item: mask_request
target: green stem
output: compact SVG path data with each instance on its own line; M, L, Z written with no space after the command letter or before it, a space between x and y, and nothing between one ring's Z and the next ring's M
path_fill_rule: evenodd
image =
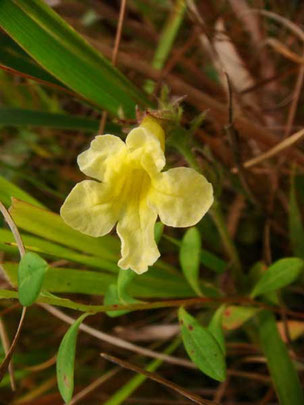
M160 37L158 45L156 49L152 63L152 67L157 70L161 70L163 67L171 50L172 46L177 34L183 18L186 8L186 4L185 0L176 0L175 5L165 25ZM154 92L155 83L151 80L147 80L144 86L145 91L150 94Z
M232 275L237 288L238 287L242 287L244 277L242 271L241 264L237 250L234 243L229 234L222 211L218 200L214 197L214 202L212 207L209 212L216 226L222 240L223 245L226 252L231 262ZM196 159L196 158L188 144L180 141L180 138L171 139L172 144L184 157L190 167L199 172L202 173L202 171Z
M221 210L218 202L215 198L212 208L210 210L210 214L215 224L220 235L226 252L230 259L231 263L232 274L235 282L236 282L237 286L242 286L243 282L243 275L242 271L241 264L237 250L230 236Z

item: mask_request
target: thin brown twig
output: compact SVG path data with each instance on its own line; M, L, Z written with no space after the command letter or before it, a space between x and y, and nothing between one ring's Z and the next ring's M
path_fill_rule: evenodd
M2 344L4 351L5 355L6 354L8 353L10 344L8 336L6 330L4 322L0 317L0 335ZM10 362L8 368L10 380L10 383L12 391L15 391L16 389L16 382L14 374L14 369L13 364L14 363Z
M83 331L98 339L121 348L149 357L159 359L169 363L189 368L196 368L196 366L191 362L185 359L181 359L161 353L156 352L142 347L106 333L102 332L82 323L79 328ZM49 305L45 304L38 304L43 308L56 317L69 324L73 324L76 320L61 311Z
M126 5L126 0L121 0L121 1L118 24L116 34L114 46L111 59L113 66L115 66L117 61L118 52L121 38L122 32L123 23L125 15ZM107 112L108 111L104 110L100 121L99 130L99 134L103 134L107 118Z
M9 370L10 376L11 381L15 380L14 379L12 366L10 366L11 360L13 354L21 332L27 308L23 307L21 316L17 330L12 343L9 349L5 353L5 357L3 361L0 366L0 383L3 378L7 370ZM25 254L25 250L23 242L21 236L17 227L9 212L0 200L0 211L12 232L16 241L21 259Z
M109 355L105 353L101 353L100 355L107 360L117 364L122 367L143 375L171 389L194 402L201 405L215 405L219 403L203 399L199 396L188 391L174 383L162 377L155 373L150 372L135 365L131 363L113 356Z
M2 203L0 200L0 210L4 218L12 232L14 236L15 240L17 244L21 259L25 254L25 250L23 242L17 227L10 214L6 208Z
M75 395L69 403L69 405L74 405L88 396L102 384L108 380L120 371L120 367L116 367L101 376Z

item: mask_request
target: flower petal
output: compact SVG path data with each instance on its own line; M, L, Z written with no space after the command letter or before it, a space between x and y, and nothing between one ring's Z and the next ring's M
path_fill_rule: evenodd
M158 213L161 220L165 225L176 227L187 227L195 225L204 215L213 203L213 189L211 184L207 181L205 177L191 168L179 167L160 174L153 182L153 186L154 190L151 194L149 201L151 207L155 208Z
M157 218L157 214L146 206L146 201L139 206L134 206L128 207L122 218L119 221L117 227L117 232L121 240L122 246L121 251L122 257L118 263L119 267L123 269L131 269L140 274L148 270L148 266L153 265L160 255L154 237L154 226Z
M109 187L104 184L91 180L86 180L77 184L72 190L66 199L60 211L61 216L66 223L74 229L91 236L96 237L102 236L110 232L118 219L119 215L120 206L116 204L112 197Z
M90 148L79 155L77 160L80 170L89 177L92 177L102 181L106 181L113 168L118 168L119 162L123 162L123 156L126 152L126 145L119 137L112 135L98 135L91 143Z
M129 151L131 157L134 161L138 160L143 168L151 175L161 171L165 164L165 156L161 146L160 140L150 131L143 127L138 127L131 130L126 139L126 144Z

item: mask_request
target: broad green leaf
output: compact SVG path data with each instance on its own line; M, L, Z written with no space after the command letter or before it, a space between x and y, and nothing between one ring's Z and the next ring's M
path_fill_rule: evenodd
M258 308L246 306L240 306L232 305L227 307L223 313L222 322L223 328L227 330L233 330L238 328L253 317L260 311Z
M304 397L298 375L292 362L289 356L287 347L283 342L278 332L274 315L268 311L262 311L258 316L258 326L261 346L267 361L267 365L279 400L280 405L303 405L304 401Z
M0 200L4 205L8 206L12 203L11 202L12 197L20 199L31 204L39 207L43 207L43 205L34 198L17 186L3 177L1 175L0 177Z
M99 53L93 48L72 28L42 0L0 0L0 26L29 54L50 73L74 91L95 104L117 116L122 110L125 116L130 117L134 116L136 103L148 104L147 98L139 91L115 68Z
M68 404L72 398L74 387L74 367L75 359L76 345L78 330L80 325L83 321L89 314L84 314L80 316L68 330L65 335L61 343L58 351L56 367L57 375L57 382L60 393L64 401Z
M295 186L295 177L292 175L290 188L289 209L289 232L291 244L293 251L294 255L300 258L304 259L304 231L303 222L300 210L298 205Z
M46 271L47 271L48 265L40 256L36 254L31 252L27 252L21 259L19 263L18 270L18 291L19 299L20 303L24 306L29 306L33 304L36 300L40 293Z
M202 327L191 315L186 312L184 308L179 308L179 319L181 326L182 339L187 352L192 361L194 362L201 371L210 377L218 381L224 381L226 377L226 368L224 354L215 337L207 329Z
M264 273L255 286L251 294L252 298L262 294L277 290L290 284L296 280L302 271L304 267L304 260L297 258L285 258L279 260L270 266L268 270Z
M224 354L226 353L225 338L224 336L222 322L223 314L225 310L225 305L221 305L214 314L208 326L208 329L217 341L222 350Z
M198 295L202 295L199 285L199 275L200 259L201 241L200 234L197 228L194 227L187 230L182 240L179 257L182 270L187 280L193 289Z
M43 127L70 130L80 130L97 133L99 124L99 121L83 117L65 114L22 109L18 108L12 108L2 107L0 110L0 126L10 126L14 127L25 126ZM118 134L121 132L119 126L112 123L107 123L106 126L105 132L114 134Z

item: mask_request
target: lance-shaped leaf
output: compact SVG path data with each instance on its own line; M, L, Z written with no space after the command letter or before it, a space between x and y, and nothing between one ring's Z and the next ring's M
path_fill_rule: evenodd
M181 324L181 331L184 345L189 356L201 371L210 377L218 381L224 381L226 377L226 365L223 351L218 342L211 332L205 328L204 328L189 314L183 308L179 308L179 320Z
M136 103L148 105L146 97L129 82L127 78L111 65L112 64L93 48L71 27L42 0L0 0L0 26L29 54L46 70L67 86L91 102L107 110L117 116L122 114L128 117L134 116Z
M48 266L48 265L38 254L31 252L27 252L21 259L18 268L18 291L19 299L20 303L24 306L29 306L33 304L39 295L42 287L43 282Z

